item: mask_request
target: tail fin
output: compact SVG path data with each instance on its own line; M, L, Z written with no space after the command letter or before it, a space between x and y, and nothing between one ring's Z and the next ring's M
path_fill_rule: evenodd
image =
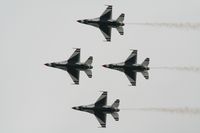
M85 64L90 65L91 65L93 61L93 57L91 55L85 62Z
M85 71L86 75L90 78L92 78L92 71L90 69L86 69Z
M116 112L112 113L111 114L116 121L119 121L119 114Z
M117 108L119 107L120 100L118 98L112 105L112 107Z
M143 61L142 65L146 67L150 64L149 63L150 59L148 58L147 58Z
M118 22L123 22L124 20L125 14L123 12L117 19Z
M121 36L122 35L124 34L124 30L122 26L118 26L120 27L117 27L117 30Z

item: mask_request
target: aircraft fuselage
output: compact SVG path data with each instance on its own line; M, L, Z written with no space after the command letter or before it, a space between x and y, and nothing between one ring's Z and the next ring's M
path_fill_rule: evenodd
M80 106L72 108L74 109L87 112L91 113L94 112L100 112L109 113L117 112L121 111L117 108L114 108L110 106L106 106L98 107L97 106L91 107L90 105L88 106Z
M110 64L108 68L118 70L120 71L129 70L137 72L141 72L147 70L149 70L149 67L146 67L139 64L129 64L131 65L127 64L123 65L119 64L115 64L117 65Z
M82 23L94 26L96 27L105 26L111 27L115 28L120 26L124 26L124 23L113 20L82 20L81 23Z
M74 64L70 63L65 64L59 63L51 63L51 67L53 67L66 70L67 69L71 69L69 68L75 69L84 70L88 69L92 69L93 67L91 65L87 65L84 63L74 63L76 64L72 63Z

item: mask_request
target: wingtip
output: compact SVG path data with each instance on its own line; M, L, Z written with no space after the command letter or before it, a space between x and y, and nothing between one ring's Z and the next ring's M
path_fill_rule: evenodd
M100 128L106 128L106 126L100 126L102 127L97 127Z
M137 50L135 49L129 49L133 52L137 52Z
M79 83L71 83L71 85L79 85Z
M130 84L128 85L130 86L136 86L136 83L132 83Z
M79 50L82 48L73 48L71 49Z
M98 92L107 93L107 91L106 91L100 91Z
M107 40L103 40L103 42L108 42L108 43L112 41L109 39L105 39Z
M112 7L112 5L106 4L105 5L105 6Z
M110 38L105 41L110 42L111 42L111 39Z

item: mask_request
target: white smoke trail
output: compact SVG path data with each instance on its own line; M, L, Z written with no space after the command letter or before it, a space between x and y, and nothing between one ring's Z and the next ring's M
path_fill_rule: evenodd
M187 22L185 23L155 23L151 22L153 23L145 22L147 23L127 23L125 24L137 25L148 26L159 27L174 28L186 29L199 30L200 28L200 22L192 23Z
M181 108L159 108L149 107L147 108L122 108L121 110L137 111L146 111L161 112L172 113L183 114L187 114L200 115L200 108L187 108L189 107Z
M173 70L177 70L188 71L199 72L200 71L200 67L190 66L182 66L184 67L176 66L171 66L173 67L167 66L162 66L160 67L149 67L152 69L164 69Z

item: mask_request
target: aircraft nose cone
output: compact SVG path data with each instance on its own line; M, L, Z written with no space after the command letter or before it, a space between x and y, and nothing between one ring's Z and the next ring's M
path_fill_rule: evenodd
M77 20L77 22L82 23L82 20Z
M72 107L72 109L77 110L79 110L79 107Z
M101 65L106 68L109 66L107 65Z
M50 63L47 63L43 65L50 66L51 66Z

